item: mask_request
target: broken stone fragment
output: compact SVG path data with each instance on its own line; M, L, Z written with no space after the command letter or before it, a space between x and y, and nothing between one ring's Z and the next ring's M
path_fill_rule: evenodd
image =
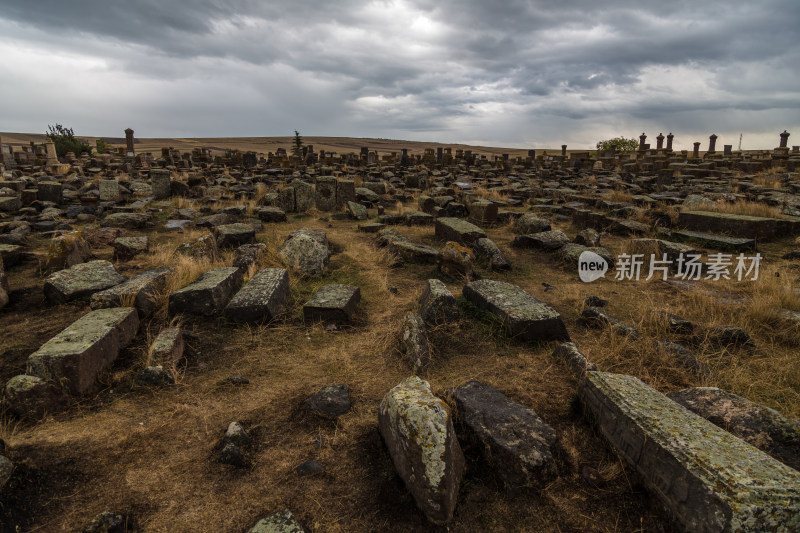
M581 352L573 342L567 342L558 345L552 353L553 356L564 361L576 377L582 377L586 371L592 371L596 370L595 364L588 361L584 354Z
M431 361L431 352L427 337L425 325L421 316L417 313L410 312L405 317L401 328L400 341L401 350L405 357L411 364L415 374L423 373Z
M13 413L18 417L30 420L39 420L47 414L54 414L68 408L71 404L71 398L58 386L54 383L45 381L38 377L27 375L18 375L10 379L5 386L5 401Z
M450 410L442 400L433 395L429 384L415 376L405 380L389 391L380 404L378 416L378 426L398 474L413 497L418 507L434 525L444 525L452 519L465 466L464 457L456 437Z
M305 400L301 406L305 410L320 416L331 419L335 419L349 412L350 408L349 387L345 384L338 384L325 387Z

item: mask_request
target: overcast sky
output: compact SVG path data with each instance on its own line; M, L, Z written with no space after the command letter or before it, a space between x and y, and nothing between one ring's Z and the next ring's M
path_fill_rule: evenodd
M775 147L784 128L792 134L788 144L800 144L800 0L673 0L514 0L505 2L436 0L363 1L153 0L0 0L0 131L44 133L48 124L62 123L81 135L121 136L128 126L140 137L283 136L298 130L305 136L375 137L532 148L552 147L591 148L598 140L616 136L636 137L645 131L653 145L659 132L673 132L678 150L718 133L718 148L727 143L747 149Z

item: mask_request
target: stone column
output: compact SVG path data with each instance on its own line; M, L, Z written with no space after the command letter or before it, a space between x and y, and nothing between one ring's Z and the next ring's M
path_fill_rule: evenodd
M666 150L668 151L672 151L673 149L673 143L674 135L670 132L667 137L667 145Z
M644 132L640 135L639 140L640 140L639 149L641 151L645 150L645 142L647 137L645 133Z
M695 142L694 145L693 153L692 157L694 158L698 158L699 156L699 154L700 142Z
M126 141L126 151L128 156L135 156L134 141L134 131L130 128L125 129Z
M57 154L55 144L53 141L49 140L45 143L46 151L46 164L49 165L57 164L58 162Z
M790 135L786 130L784 132L780 134L780 148L787 148L788 146L788 139Z
M562 157L566 157L567 153L567 145L565 144L561 146L562 152Z
M364 160L366 162L368 159L369 150L368 147L361 147L360 150L360 158Z
M731 156L732 154L732 145L724 145L724 155L727 156Z
M535 150L531 149L532 150L528 150L528 157L530 157L532 159L536 158L535 157Z
M437 164L441 164L443 159L443 148L441 147L437 147L436 152L436 160Z
M717 139L717 135L716 134L712 134L709 138L709 146L708 153L712 153L711 154L715 153L715 144Z

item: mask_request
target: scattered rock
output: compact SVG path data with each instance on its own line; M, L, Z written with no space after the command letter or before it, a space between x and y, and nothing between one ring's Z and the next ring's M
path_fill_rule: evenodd
M418 313L410 312L405 317L402 325L400 342L401 350L405 357L411 364L415 374L419 374L424 372L431 360L431 352L427 337L425 325L422 318Z
M350 408L349 389L346 384L338 384L326 387L309 397L303 402L302 407L305 410L326 418L335 419L349 412Z
M437 254L436 261L440 272L449 277L465 277L468 281L473 275L473 271L474 255L470 249L451 241L447 243Z
M419 300L419 312L424 321L429 324L435 324L456 321L459 317L459 310L454 296L443 282L437 279L430 279L426 281L425 288Z
M148 386L155 387L167 385L171 385L175 383L173 376L159 364L155 366L150 366L143 369L138 373L135 379L136 383L141 386Z
M309 460L296 467L295 471L299 477L303 477L320 473L325 471L324 467L316 461L313 460Z
M238 446L231 442L226 442L218 456L218 462L234 466L241 467L245 466L245 459L243 454Z
M10 379L5 386L5 400L12 413L21 418L31 420L39 420L47 414L53 414L67 409L71 404L71 399L60 387L53 383L45 381L38 377L27 375L19 375Z

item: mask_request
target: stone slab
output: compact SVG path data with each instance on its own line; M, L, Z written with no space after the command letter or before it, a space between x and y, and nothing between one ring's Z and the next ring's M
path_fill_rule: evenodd
M222 267L208 270L196 281L187 286L172 293L169 298L169 314L186 313L205 316L213 316L221 313L234 291L240 287L242 282L242 275L237 267Z
M168 275L174 270L166 267L162 267L145 271L125 282L105 290L93 294L90 301L91 309L118 307L124 304L132 304L137 310L140 317L149 316L155 309L155 299L156 293L164 288Z
M631 467L636 470L649 490L657 497L685 530L696 532L741 531L800 531L800 472L792 469L679 405L633 376L588 371L579 389L580 399L586 412L596 424L599 431Z
M471 223L461 219L449 217L442 217L435 220L435 236L440 239L446 241L454 241L463 245L470 245L480 238L485 238L486 235L483 229Z
M104 260L97 260L78 264L67 269L55 272L46 279L43 287L43 291L47 299L56 303L64 303L105 290L125 282L127 278L118 272L111 262Z
M230 320L235 322L252 323L272 320L284 311L289 302L290 296L290 289L288 272L284 269L278 268L267 268L258 272L242 287L225 308L224 315Z
M304 320L308 322L317 321L340 323L346 323L350 321L361 296L359 287L339 284L329 284L321 287L303 307Z

